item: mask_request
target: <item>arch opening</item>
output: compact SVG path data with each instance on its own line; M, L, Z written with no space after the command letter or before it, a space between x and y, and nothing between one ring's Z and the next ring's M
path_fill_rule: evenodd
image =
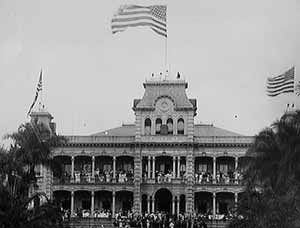
M171 214L172 200L172 193L167 189L159 189L155 194L155 198L156 212L163 212L167 214Z

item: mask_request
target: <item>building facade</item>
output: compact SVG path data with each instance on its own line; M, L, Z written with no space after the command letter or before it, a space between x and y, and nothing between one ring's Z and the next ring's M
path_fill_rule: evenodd
M60 177L44 167L39 182L39 190L46 192L49 197L57 199L61 203L61 207L70 211L72 216L76 216L81 209L89 212L89 216L99 215L104 211L110 211L113 218L118 213L131 211L135 213L148 213L162 211L172 214L209 214L215 218L219 215L229 214L243 191L242 176L244 165L244 158L247 150L253 141L253 137L243 136L211 125L199 124L194 124L197 108L196 99L189 99L186 93L187 83L182 79L168 80L151 79L144 83L145 92L142 98L133 100L133 109L135 116L134 124L125 125L87 136L66 136L68 142L55 148L52 152L53 157L62 165L64 173ZM32 119L39 120L53 129L52 116L45 112L33 112Z

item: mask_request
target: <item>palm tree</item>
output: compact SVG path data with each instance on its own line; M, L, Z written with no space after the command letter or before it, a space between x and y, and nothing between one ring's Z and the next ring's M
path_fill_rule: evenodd
M261 131L255 138L253 145L248 152L249 162L245 177L246 181L246 191L238 207L238 212L243 219L237 219L233 221L229 227L292 227L299 227L300 221L300 136L300 111L284 114L280 120L276 121L269 127Z
M25 123L20 126L17 132L8 135L5 137L13 141L9 151L2 149L0 151L0 199L0 228L9 227L13 228L18 227L27 228L58 227L61 216L59 207L53 202L48 199L47 196L41 193L36 193L29 195L29 189L36 185L36 179L35 166L41 164L53 170L60 170L60 166L56 164L54 159L51 156L51 149L55 146L66 141L64 137L58 136L47 131L43 125L36 126L31 123ZM46 202L41 205L36 205L32 206L35 200L40 199L42 196Z
M18 131L11 134L6 135L6 138L12 140L13 144L11 145L10 152L16 161L19 162L22 167L26 169L27 178L34 183L36 183L35 172L35 166L40 164L50 168L58 173L61 173L60 167L51 156L51 149L57 145L66 141L64 137L53 134L43 134L48 131L43 125L35 125L31 123L26 123L21 125L18 129Z

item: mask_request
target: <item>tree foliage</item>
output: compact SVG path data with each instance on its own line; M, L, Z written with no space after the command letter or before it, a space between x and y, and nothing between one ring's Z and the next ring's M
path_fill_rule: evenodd
M45 194L39 193L29 194L31 188L37 187L37 182L35 170L35 166L40 164L52 169L59 169L60 167L51 156L51 150L53 146L66 141L63 137L53 134L41 135L47 131L43 125L35 126L30 123L25 123L20 126L16 132L7 135L6 138L13 140L9 150L0 149L0 228L15 228L20 227L29 228L58 227L59 222L61 217L59 207L53 202L49 200ZM46 201L42 204L33 205L35 201L39 201L42 197Z
M300 133L300 111L292 113L286 113L280 120L276 121L269 127L261 131L255 138L253 145L248 152L248 165L245 177L246 181L246 191L242 196L237 211L240 216L230 224L229 228L249 227L266 228L270 227L275 228L293 228L300 227Z

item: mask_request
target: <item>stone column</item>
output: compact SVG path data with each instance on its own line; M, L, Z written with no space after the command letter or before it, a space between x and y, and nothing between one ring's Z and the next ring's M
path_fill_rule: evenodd
M235 157L235 172L237 172L238 166L238 157ZM238 184L238 180L237 179L236 180L234 176L234 183L237 184Z
M178 156L177 165L177 178L180 178L180 156Z
M71 212L71 217L75 216L74 215L74 191L72 191L71 194L71 210L70 208Z
M94 217L94 197L95 193L93 190L91 193L91 217Z
M152 213L155 213L155 198L156 197L152 196Z
M172 199L172 215L176 214L175 213L175 196L173 196Z
M172 170L173 168L172 173L173 171L172 175L174 175L171 177L175 178L176 176L176 163L175 165L176 161L176 157L174 155L173 157L173 165Z
M150 197L151 196L147 195L147 212L148 214L151 213L150 208Z
M213 196L213 217L215 220L216 216L216 194L214 191Z
M152 178L155 179L155 156L153 156L152 165Z
M147 177L149 180L151 177L151 158L152 157L148 156L148 164Z
M213 182L215 185L216 181L216 157L213 157Z
M239 169L238 168L238 157L235 157L235 170Z
M115 182L116 178L116 156L113 156L113 179Z
M181 214L180 213L180 195L178 195L177 198L177 215Z
M238 193L234 193L234 200L236 206L238 202Z
M71 182L74 182L75 178L74 173L74 162L75 158L73 155L71 158Z
M112 217L115 218L115 196L116 194L114 190L112 193Z
M95 180L95 156L92 156L92 182L96 181Z

